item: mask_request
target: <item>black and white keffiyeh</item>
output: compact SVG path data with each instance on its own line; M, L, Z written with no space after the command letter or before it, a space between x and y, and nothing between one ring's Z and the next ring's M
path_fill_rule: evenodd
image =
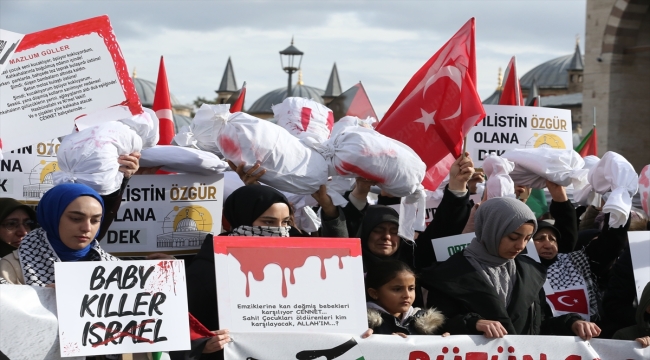
M40 228L29 232L22 241L18 250L21 267L26 285L39 286L43 287L55 282L54 271L54 263L61 261L47 239L46 231ZM92 240L89 261L118 261L119 259L109 254L102 249L97 241Z
M551 288L555 291L560 291L569 288L582 285L587 288L589 299L589 313L591 321L595 321L599 318L598 305L598 294L596 284L596 279L590 268L588 257L583 250L579 250L566 254L561 253L557 255L556 261L547 268L547 277Z
M282 227L260 226L255 226L241 225L241 226L234 228L228 236L251 236L274 237L289 237L289 230L292 228L289 226Z

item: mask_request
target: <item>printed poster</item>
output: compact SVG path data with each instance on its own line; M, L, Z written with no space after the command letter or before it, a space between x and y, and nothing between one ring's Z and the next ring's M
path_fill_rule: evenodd
M360 239L318 238L224 237L214 237L215 265L217 288L219 321L221 327L234 331L275 332L347 333L360 334L368 329Z
M159 252L174 255L197 253L207 235L221 233L221 225L223 201L223 174L204 176L192 174L177 174L175 175L134 175L130 180L123 194L122 202L114 220L105 236L101 241L102 247L108 252L117 256L143 256L153 252Z
M61 357L166 351L190 349L189 323L184 262L180 260L152 260L144 261L55 262L56 301L58 316Z
M106 15L89 19L25 35L17 47L5 70L0 76L0 139L3 150L13 150L70 133L74 127L74 120L81 115L116 105L126 105L134 115L142 112L140 102L108 18Z
M51 140L38 143L3 153L4 159L0 160L0 197L9 197L30 205L37 205L44 193L54 186L53 182L52 173L59 170L57 159L57 154L60 144L57 138Z
M2 73L9 62L18 45L24 36L25 35L13 32L2 29L0 29L0 74Z
M502 155L506 150L515 149L548 147L558 149L572 149L572 123L570 110L540 107L511 106L501 105L483 105L486 112L486 117L469 131L467 138L467 149L474 163L475 167L480 168L488 154Z
M650 231L629 231L628 236L631 256L634 273L635 283L637 295L637 301L639 301L645 287L650 281Z

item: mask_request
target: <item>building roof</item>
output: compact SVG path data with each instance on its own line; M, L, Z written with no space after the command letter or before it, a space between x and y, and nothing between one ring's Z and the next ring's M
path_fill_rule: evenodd
M286 86L267 93L254 102L252 106L246 112L253 114L266 113L273 114L271 106L280 103L286 98L287 90ZM299 84L292 86L291 97L301 97L314 100L319 103L323 104L322 96L324 95L325 91L314 87Z
M492 105L498 105L502 91L498 89L494 91L494 93L484 100L482 102L483 104Z
M342 90L337 69L336 63L334 63L327 85L323 96L331 97L335 97L339 96L342 92Z
M231 60L229 56L227 63L219 88L216 92L234 92L238 90Z
M540 97L542 107L550 107L573 106L578 106L582 104L583 98L583 93L571 93L573 94L568 94L553 96Z
M134 84L140 100L143 106L148 107L152 107L155 95L156 83L140 78L136 77L132 79ZM173 107L181 107L186 106L182 104L176 99L174 95L170 93L171 101Z
M575 52L572 54L556 58L543 63L534 68L521 77L520 82L522 89L530 89L534 78L540 88L564 88L568 87L568 70L583 70L584 68L582 55L580 55L580 49L578 44L576 44Z

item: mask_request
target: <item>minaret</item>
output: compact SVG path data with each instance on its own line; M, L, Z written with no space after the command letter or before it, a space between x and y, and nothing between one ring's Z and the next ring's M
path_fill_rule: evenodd
M336 63L334 63L326 88L324 95L322 97L325 105L329 104L331 101L342 93L341 85L340 82L337 68Z
M215 91L218 94L217 101L218 104L222 104L226 103L230 96L238 90L236 82L233 68L230 56L229 56L222 78L219 89Z

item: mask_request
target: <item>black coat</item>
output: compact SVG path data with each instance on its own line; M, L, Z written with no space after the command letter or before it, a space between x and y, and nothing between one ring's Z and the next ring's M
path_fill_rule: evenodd
M499 321L510 335L572 335L571 324L581 318L576 313L553 318L551 310L546 303L543 287L546 277L546 271L544 267L526 256L515 257L516 271L516 280L509 306L505 306L492 286L480 276L478 272L460 252L455 254L443 263L425 270L421 276L423 287L429 290L427 306L437 308L447 319L442 331L449 331L452 335L465 334L481 334L476 329L476 322L482 319Z

